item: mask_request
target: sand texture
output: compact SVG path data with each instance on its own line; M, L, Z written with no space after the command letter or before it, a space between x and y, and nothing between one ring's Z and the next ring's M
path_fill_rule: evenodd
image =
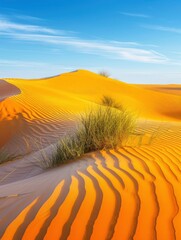
M1 152L10 154L15 160L0 164L0 240L59 240L89 240L106 240L110 239L117 240L181 240L181 234L181 85L134 85L108 78L83 70L72 72L49 78L32 80L14 79L0 79L0 142ZM120 102L127 108L138 116L136 132L125 142L125 147L115 150L92 152L73 162L51 169L42 169L43 156L49 157L53 150L52 146L67 132L74 131L79 115L89 109L98 105L103 95L108 95Z

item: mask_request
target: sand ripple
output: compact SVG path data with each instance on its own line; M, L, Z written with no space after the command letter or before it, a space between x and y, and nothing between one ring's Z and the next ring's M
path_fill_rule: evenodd
M46 172L36 176L9 184L1 185L0 189L1 203L1 228L0 235L2 240L11 239L104 239L138 239L161 239L168 240L181 238L180 221L181 223L181 174L181 147L179 138L175 137L181 133L181 128L180 124L174 124L169 127L171 133L169 138L167 134L168 129L163 129L162 135L158 138L150 145L145 144L139 147L128 146L117 151L103 151L86 155L83 159ZM153 130L156 123L152 123ZM175 136L174 144L172 136Z
M180 117L180 95L157 92L139 87L117 82L113 80L103 78L95 74L82 71L76 72L42 80L32 81L17 80L9 79L7 83L0 81L3 87L7 84L12 84L7 95L2 95L0 106L1 113L0 126L2 137L0 143L1 150L7 150L11 153L17 153L22 155L17 160L0 165L0 240L39 240L43 239L50 240L79 240L83 239L100 240L156 240L181 240L181 125L179 121ZM97 104L102 94L113 93L119 100L128 102L133 109L140 109L140 118L136 132L125 143L125 147L117 150L103 151L87 154L77 161L46 171L41 168L37 160L40 150L57 141L61 136L75 127L77 115L84 111L88 106Z

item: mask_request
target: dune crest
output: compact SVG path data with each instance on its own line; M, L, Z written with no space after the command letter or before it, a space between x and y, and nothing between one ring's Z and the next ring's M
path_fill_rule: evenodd
M2 101L6 99L7 98L17 95L21 93L20 89L15 86L16 85L11 84L4 80L1 80L0 78L0 101Z

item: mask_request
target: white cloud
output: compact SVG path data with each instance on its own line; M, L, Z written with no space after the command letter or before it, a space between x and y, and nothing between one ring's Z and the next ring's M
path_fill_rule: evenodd
M67 66L60 63L53 64L46 62L22 61L18 60L16 60L0 59L0 78L26 78L30 79L35 78L41 78L49 76L54 76L64 72L76 70L77 69L81 67L79 66L74 65L76 66L71 65ZM81 68L85 68L85 65L84 67Z
M135 42L130 42L132 41L128 42L122 42L113 40L108 42L112 43L116 45L117 44L119 46L129 46L144 47L151 47L156 48L160 46L153 44L146 44Z
M6 67L4 66L15 67L37 67L44 66L47 64L40 62L28 61L24 61L12 60L0 59L0 67Z
M137 13L123 12L121 12L121 14L127 16L132 17L145 18L150 18L150 16L145 14Z
M161 31L174 33L181 34L181 28L176 28L163 26L157 25L144 25L143 27L148 29Z
M169 62L169 59L165 56L156 51L145 49L152 46L131 42L107 41L89 40L76 37L70 37L68 31L61 31L37 25L22 24L13 22L6 19L0 18L0 35L6 37L22 41L28 41L40 43L40 44L45 43L53 46L65 46L70 47L74 49L78 49L80 52L99 55L108 57L112 59L126 60L139 62L150 63L157 63L161 64Z
M53 45L67 46L77 48L80 50L78 51L94 54L107 56L115 59L119 59L130 60L139 62L152 63L164 63L168 61L167 57L157 52L152 50L148 50L140 48L130 47L125 47L117 46L117 44L112 43L108 42L92 41L73 37L63 36L59 36L40 34L15 33L6 33L0 32L0 35L8 36L9 37L20 40L25 41L30 41L34 42L45 43Z
M81 68L79 67L81 66L73 65L69 65L69 66L61 64L62 63L52 64L48 63L50 62L44 62L26 61L16 60L0 59L0 67L8 67L29 68L36 68L38 69L42 67L43 68L48 67L52 68L56 68L58 70L62 69L67 70L73 70ZM83 68L85 67L84 65Z
M61 34L65 33L61 31L61 32L56 30L40 26L34 25L23 24L17 23L12 22L3 18L0 18L0 31L8 32L15 31L32 32L36 32L52 34L58 34L63 33Z
M42 21L42 19L37 17L26 15L14 15L15 18L28 21Z

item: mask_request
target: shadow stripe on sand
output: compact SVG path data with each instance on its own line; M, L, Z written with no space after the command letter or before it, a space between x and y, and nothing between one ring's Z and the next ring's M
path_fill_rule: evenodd
M45 222L40 230L39 234L37 235L36 240L40 240L44 239L45 236L47 232L47 230L50 225L52 221L56 215L60 207L65 200L70 190L70 187L72 182L72 178L71 177L67 177L69 178L65 179L65 182L62 188L61 193L57 200L53 206L50 211L50 215L48 219Z
M153 228L153 239L157 239L157 233L156 229L157 221L159 215L160 209L159 203L156 192L156 186L154 182L156 179L155 175L152 174L149 167L147 163L148 163L149 159L150 158L148 158L142 154L140 153L140 149L139 147L139 151L133 148L130 149L135 152L135 154L128 151L132 156L137 157L137 159L138 159L143 163L145 167L145 171L153 177L153 181L151 182L150 183L150 184L152 191L154 199L154 202L156 206L156 213L154 217L153 218L153 223L154 221ZM145 160L145 161L143 160L144 158Z
M115 225L116 227L117 219L118 219L121 207L121 196L119 192L114 186L110 179L102 172L101 171L98 167L98 166L94 161L93 164L93 169L99 176L103 178L109 187L112 191L115 197L115 202L114 213L113 211L111 222L109 228L107 232L107 235L106 240L111 240L114 233Z
M48 191L47 189L46 194L42 194L36 203L30 210L26 216L23 223L17 230L14 236L14 239L23 239L23 236L29 224L33 221L36 216L38 212L46 201L47 201L52 194L55 189L56 186L51 188L51 192L50 190ZM60 183L59 181L58 183Z
M90 239L93 232L93 230L94 224L99 214L102 203L103 198L103 194L99 184L98 180L85 169L85 170L79 171L86 175L88 177L89 177L93 184L94 188L96 192L96 197L92 211L86 226L86 228L83 239L85 240L89 240Z
M168 180L165 175L162 169L162 168L156 161L152 160L153 165L154 164L158 171L160 175L160 177L164 179L164 180L167 185L167 188L170 192L171 190L172 199L173 203L176 207L176 209L172 215L171 218L170 222L170 226L172 231L173 239L176 239L176 231L174 225L174 223L173 223L176 216L178 215L179 211L179 206L177 200L172 183L169 181ZM153 152L149 149L149 150L152 154L152 156L156 156L155 155L158 157L159 156L159 158L164 166L165 164L165 163L159 155L155 153ZM143 149L141 150L144 152L146 152ZM148 152L146 153L149 155L151 155ZM172 171L169 172L173 173ZM170 169L170 168L171 167L167 168Z
M76 200L75 201L73 206L69 217L67 221L64 225L62 230L62 234L60 238L60 240L66 240L68 237L70 233L71 227L81 206L85 196L86 192L85 186L85 182L83 178L76 172L74 175L75 179L76 177L78 181L78 195Z
M140 210L141 204L141 200L138 193L139 189L139 185L137 181L129 172L125 170L120 167L120 161L118 157L113 154L111 154L111 156L113 160L114 162L115 160L115 166L117 166L117 170L118 169L128 177L129 177L129 179L133 182L136 193L135 194L135 198L137 205L136 211L135 211L133 220L132 224L132 227L129 238L130 240L133 239L136 232ZM118 151L115 152L121 157L124 157L124 155L120 154L120 152ZM134 167L133 169L130 170L134 171Z
M2 238L5 232L8 227L21 213L28 205L36 199L36 197L31 197L27 202L27 198L28 197L24 196L16 203L15 203L8 207L9 212L7 213L5 217L1 219L0 230L0 239ZM5 218L9 220L8 221L4 219ZM7 211L7 207L6 210Z

